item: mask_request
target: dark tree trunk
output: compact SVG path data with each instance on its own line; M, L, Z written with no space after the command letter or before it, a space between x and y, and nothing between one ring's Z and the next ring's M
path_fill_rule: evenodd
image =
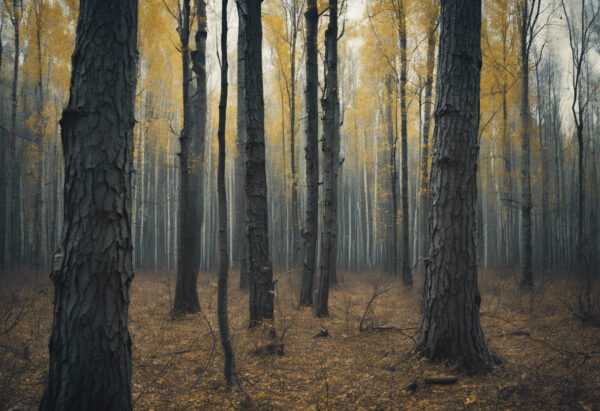
M56 267L51 277L55 288L54 322L49 345L50 355L48 385L40 406L40 410L131 410L131 341L128 329L129 288L133 277L130 214L132 184L133 137L137 50L137 0L81 0L75 48L72 58L72 73L69 103L60 121L65 162L64 223L61 251L55 258Z
M190 178L192 199L194 203L192 211L195 215L195 252L197 256L194 262L196 266L195 271L199 271L201 260L199 251L202 246L202 231L204 212L204 188L205 156L207 113L208 109L207 104L206 54L207 24L206 2L202 0L196 0L196 17L198 24L195 39L196 50L191 52L192 68L196 81L196 88L191 100L193 112L192 119L192 139L190 147L192 157Z
M522 217L521 221L522 260L522 274L520 283L522 287L531 288L533 284L532 265L532 233L531 210L530 167L530 157L529 130L530 124L529 101L529 68L528 25L529 19L528 0L522 0L521 5L520 38L521 42L520 47L520 58L521 102L520 109L522 145L521 174L521 209Z
M481 59L480 39L481 19L481 0L444 0L441 7L441 25L433 145L433 158L431 172L430 257L426 268L425 291L425 312L415 350L432 361L444 361L459 362L468 370L473 372L491 366L497 359L487 346L480 324L479 313L480 298L477 283L476 240L476 176L478 149L479 103Z
M306 220L304 234L304 260L300 300L300 306L311 306L313 301L313 285L316 267L318 231L319 171L318 158L318 59L317 39L318 31L318 9L316 0L308 0L305 15L306 39L306 103L307 117L305 154L306 164L307 197L306 202Z
M247 203L246 208L247 236L246 264L248 264L249 278L249 292L250 328L265 322L272 322L273 316L274 288L272 266L269 250L268 237L267 186L265 166L264 103L262 73L262 37L261 0L243 0L243 15L245 19L246 39L244 50L244 72L246 120L246 137L245 152L246 172L245 179Z
M401 178L402 208L402 279L405 286L412 287L413 283L409 257L409 229L408 182L408 157L407 134L407 105L406 100L407 68L407 52L406 9L404 1L399 1L399 12L400 62L401 66L400 79L400 95L401 117L401 160L402 174Z
M3 128L0 131L0 136L1 142L0 151L0 268L5 268L7 255L6 244L7 221L8 219L6 214L8 198L8 187L6 175L7 171L8 153L10 145L9 137ZM1 76L2 59L3 55L2 34L3 25L4 23L0 16L0 74ZM3 106L1 112L3 115Z
M337 10L337 0L329 0L329 20L328 27L325 33L325 81L324 94L321 101L323 112L323 135L322 140L323 162L323 222L320 260L321 258L318 286L314 303L316 315L320 317L328 316L328 301L330 281L335 275L337 258L336 253L337 230L336 226L337 216L337 178L339 163L339 111L337 65L337 47L338 33Z
M180 187L179 200L177 252L177 278L173 311L178 314L187 313L196 313L200 309L197 292L197 279L200 260L198 250L200 246L201 234L201 227L198 223L198 205L196 201L196 193L200 188L193 184L197 182L194 174L198 172L194 163L196 154L193 150L193 141L198 137L193 135L194 129L191 98L190 94L191 80L189 42L190 26L190 0L184 0L179 17L178 31L181 44L182 65L183 127L179 138L180 144L180 153L178 154L180 162Z
M386 118L388 133L388 141L390 148L390 185L392 196L392 213L391 217L392 237L392 250L391 254L392 262L392 275L398 275L398 230L397 226L398 218L397 177L397 137L394 132L394 124L393 117L398 117L392 115L392 108L394 97L394 90L391 75L387 77L386 92Z
M246 239L248 235L247 231L246 214L246 204L247 202L245 188L245 155L246 133L246 111L244 71L245 69L244 58L244 54L246 38L245 19L243 16L242 2L236 2L238 15L238 50L237 83L238 87L237 92L237 144L238 156L235 162L236 182L237 186L236 197L236 207L238 241L240 253L239 257L240 261L240 270L239 289L247 289L249 284L249 274L248 265L246 261L247 243Z
M290 51L290 147L290 158L292 181L291 211L292 223L292 265L295 269L300 263L301 248L302 240L300 235L301 229L301 221L299 212L298 197L298 176L296 170L295 126L296 124L295 118L296 102L296 48L300 16L300 12L297 10L298 6L298 0L292 0L291 20L291 33L292 37Z
M21 14L18 12L19 4L18 0L13 0L12 5L12 13L10 16L14 31L14 54L13 77L11 97L10 146L8 180L10 187L10 196L7 197L7 205L10 217L8 223L8 249L7 258L9 262L9 266L13 266L19 260L21 239L20 236L20 215L19 211L20 199L20 162L18 162L16 121L18 108L18 98L17 94L18 88L20 49L20 30Z
M421 172L419 196L419 215L420 219L419 224L419 258L424 260L427 257L429 248L429 228L427 219L429 212L429 138L431 126L431 119L433 87L433 75L435 63L435 47L437 40L437 30L436 23L438 15L435 13L428 22L428 28L426 66L425 95L424 98L424 114L423 135L421 157Z
M218 301L218 318L220 338L224 354L224 373L228 389L237 388L238 384L235 372L234 354L229 325L227 296L228 292L228 270L229 266L227 207L225 174L226 156L225 135L228 87L227 80L228 65L227 54L227 0L222 0L221 35L221 88L219 106L218 135L218 174L217 178L218 188L219 230L219 248Z

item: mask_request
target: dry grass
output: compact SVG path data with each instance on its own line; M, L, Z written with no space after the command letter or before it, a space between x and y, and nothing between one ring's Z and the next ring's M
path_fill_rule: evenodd
M541 409L598 409L600 402L600 329L584 326L574 318L562 302L569 299L570 281L558 278L549 281L532 296L520 291L513 277L487 272L481 275L483 327L490 346L506 361L487 375L472 377L459 374L449 365L428 363L412 355L413 338L420 323L419 283L413 290L405 290L389 277L372 273L344 274L339 285L333 288L330 301L331 318L317 320L309 309L296 309L299 278L291 273L279 274L276 289L276 328L279 337L283 334L284 355L258 355L252 352L261 344L259 335L247 330L247 295L233 287L230 293L230 313L238 373L249 399L240 393L231 395L224 389L220 343L208 326L216 333L216 276L207 273L200 276L198 289L204 313L171 320L169 313L169 288L173 288L173 274L137 273L132 289L130 330L133 338L133 395L136 409L217 409L240 408L269 409ZM1 276L0 306L0 326L9 306L24 307L24 312L10 332L0 336L0 409L36 409L45 384L47 364L47 343L51 326L52 294L51 284L45 276L22 270ZM459 382L449 386L429 386L422 384L424 377L458 374ZM357 329L373 291L390 288L374 300L363 320L364 332ZM401 389L416 379L419 388L414 392ZM326 338L312 338L324 327L331 335ZM398 329L375 331L372 326L392 326ZM237 273L232 273L233 283L237 285Z

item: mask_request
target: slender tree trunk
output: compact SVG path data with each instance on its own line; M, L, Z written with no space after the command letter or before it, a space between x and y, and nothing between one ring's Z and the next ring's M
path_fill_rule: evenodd
M246 263L248 264L250 293L249 299L250 319L250 327L256 326L264 322L268 324L273 321L274 284L268 237L267 192L265 162L264 107L262 71L262 37L261 0L243 0L243 15L245 19L246 39L244 46L244 68L246 123L246 142L245 146L246 176L245 180L247 201L246 206L247 238ZM275 329L271 328L273 338Z
M1 144L0 148L1 152L0 153L0 268L6 268L7 258L6 242L8 217L7 213L8 191L8 182L11 180L7 180L8 151L10 150L10 138L8 134L5 134L5 129L0 129ZM2 37L2 31L4 22L0 16L0 83L2 80L1 73L3 52ZM3 119L4 111L4 104L0 110L0 114Z
M34 264L39 265L46 264L43 258L42 243L42 207L43 209L42 194L44 188L43 173L42 173L44 153L44 130L45 126L44 113L44 91L42 81L42 62L41 31L42 17L39 1L33 5L36 23L36 46L38 69L37 76L38 74L36 89L38 121L39 121L38 127L37 144L38 152L36 157L37 187L34 197L33 223L34 231L33 229L32 254Z
M178 314L198 312L200 308L197 293L197 279L200 261L198 250L201 243L201 227L198 220L197 192L202 188L196 186L197 180L194 175L196 173L201 174L194 163L198 153L194 152L193 145L198 136L194 135L194 122L197 114L192 114L191 81L189 41L190 27L190 0L184 0L180 14L178 28L181 44L182 66L183 110L183 128L179 138L181 150L179 154L180 166L180 186L178 224L177 278L173 311Z
M236 229L238 234L238 245L240 264L240 270L239 289L248 289L249 275L248 265L246 260L247 246L247 224L245 220L247 199L245 189L245 155L246 133L246 117L245 84L244 75L245 69L244 58L244 54L246 38L245 18L243 16L243 3L237 0L238 28L237 93L237 144L238 156L235 162L236 181L237 185L236 195L237 225Z
M307 192L306 207L306 220L304 233L304 260L300 301L301 306L312 306L313 298L313 284L316 268L318 232L319 173L318 154L318 53L317 45L318 25L318 9L316 0L307 0L307 8L305 14L306 40L306 108L307 112L306 143L305 151Z
M19 234L20 220L19 206L20 190L20 165L18 161L17 144L17 135L16 124L18 105L18 99L17 95L19 72L20 48L20 13L18 12L19 4L18 0L13 0L12 5L12 13L10 17L13 25L14 33L14 53L13 76L11 99L11 112L9 168L8 172L11 195L6 199L10 217L7 225L7 229L9 250L7 257L10 267L17 261L17 257L20 253L20 238Z
M290 152L292 181L291 205L292 229L292 266L297 267L300 261L302 243L300 234L301 230L301 224L298 201L298 176L296 171L295 144L295 128L296 124L295 119L296 101L296 48L299 22L300 18L298 10L298 0L292 0L292 11L291 15L292 21L292 35L290 51Z
M390 148L390 185L392 196L392 213L391 217L392 243L391 261L392 275L398 275L398 230L397 226L398 220L397 175L397 163L396 159L397 145L397 138L394 132L394 125L393 118L398 116L392 116L392 107L395 95L392 83L391 76L388 76L386 84L386 119L388 131L388 141Z
M137 0L81 0L75 48L72 58L72 73L69 103L60 121L65 161L64 210L64 226L61 250L55 257L52 278L55 289L54 321L49 346L50 355L48 385L40 406L40 410L131 410L131 340L128 330L129 289L133 277L130 215L131 211L131 189L137 50Z
M336 252L337 232L336 224L337 218L337 178L339 163L339 110L337 64L337 47L338 33L337 10L337 0L329 0L329 20L328 27L325 33L325 90L321 102L323 110L323 135L322 140L323 162L323 222L320 259L321 261L318 286L314 303L316 315L320 317L328 316L328 301L330 281L335 275L337 258Z
M228 68L227 47L227 0L222 0L221 35L221 91L219 105L218 136L218 176L219 228L219 244L220 250L218 284L218 319L221 342L224 354L224 374L229 389L237 388L238 384L235 371L234 354L229 325L227 296L229 259L228 250L227 203L225 181L226 149L225 129L226 125L227 97L228 90L227 77Z
M433 158L431 172L430 258L427 264L425 284L425 312L415 350L432 361L445 361L458 362L471 372L490 367L497 360L486 344L480 324L479 314L480 298L477 283L476 238L476 204L477 192L476 175L478 151L479 105L481 59L480 37L481 21L481 0L444 0L441 7L441 23L433 145Z
M435 63L435 48L437 40L437 32L436 21L438 17L438 13L434 13L428 23L428 29L426 63L426 74L424 104L424 119L422 140L421 163L421 171L419 197L419 215L420 219L419 226L419 259L423 259L427 258L429 247L429 234L428 217L429 211L428 207L429 201L429 138L431 126L431 119L433 87L433 75Z
M406 10L404 0L399 2L399 11L400 63L400 97L401 119L401 160L402 174L401 178L402 206L402 278L404 286L412 287L413 281L410 265L409 252L409 231L408 178L408 154L407 131L407 107L406 100L407 68L407 42L406 19Z
M520 111L522 140L521 143L522 149L521 172L521 206L522 218L521 222L522 257L522 267L521 286L525 288L531 288L533 285L532 262L532 235L530 173L530 155L529 132L530 121L529 104L529 56L527 44L528 38L528 0L523 0L521 5L522 9L520 26L521 42L520 59L521 65L520 69L521 83L521 102Z

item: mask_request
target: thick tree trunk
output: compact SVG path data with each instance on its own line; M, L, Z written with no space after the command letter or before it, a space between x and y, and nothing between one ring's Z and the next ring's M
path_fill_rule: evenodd
M197 278L200 260L198 251L201 239L201 227L198 220L198 205L196 201L196 195L200 187L195 186L197 179L193 175L200 172L194 163L197 155L193 150L193 141L198 138L194 134L194 119L197 114L192 114L192 103L190 94L191 80L189 42L190 26L190 0L184 0L179 17L178 31L180 36L182 61L183 128L179 137L180 145L180 153L178 154L180 162L180 187L179 200L177 252L177 278L173 311L178 314L198 312L200 308L197 293Z
M228 292L228 267L229 269L227 206L225 179L226 151L226 143L225 134L228 86L227 81L228 64L227 53L227 0L222 0L221 37L221 88L219 106L218 135L218 171L217 175L219 212L219 248L218 301L217 306L220 338L224 354L224 374L229 389L237 388L238 384L235 372L234 354L229 325L227 296Z
M262 37L261 0L243 0L243 15L245 19L246 39L244 50L244 67L246 122L246 140L245 149L246 173L245 178L247 202L246 207L247 237L246 264L248 264L250 293L249 299L250 319L250 328L265 322L270 323L273 319L274 288L272 266L269 250L268 237L267 188L265 165L264 107L262 72Z
M401 160L402 174L401 178L402 210L402 278L404 286L412 287L413 282L409 257L409 228L408 181L408 160L407 125L407 105L406 100L407 68L407 48L406 13L404 0L399 2L399 27L400 49L400 97L401 119Z
M325 33L325 86L324 95L321 101L323 112L323 135L322 140L323 162L323 222L320 259L321 259L318 286L314 303L316 315L320 317L328 316L328 301L330 281L335 275L337 258L336 252L337 232L336 224L337 220L337 178L339 163L339 111L337 65L337 47L338 33L337 10L337 0L329 0L329 20L328 27Z
M72 60L72 73L69 103L60 120L65 161L64 224L61 252L55 256L55 270L52 274L55 291L54 321L49 347L50 352L48 386L40 406L42 410L84 409L93 410L131 410L131 341L127 326L128 322L129 289L133 276L130 216L131 206L134 110L137 51L137 0L81 0L76 42Z
M459 362L470 372L491 366L497 360L486 344L480 324L479 313L480 299L477 282L476 241L476 176L478 149L479 105L481 58L480 40L481 18L481 0L444 0L441 9L441 23L433 145L433 158L431 171L430 234L431 247L426 271L425 290L425 312L415 350L432 361L444 361Z
M532 262L532 233L531 210L530 167L530 155L529 132L530 121L529 104L529 56L527 44L528 38L528 1L524 0L521 5L522 6L520 27L521 39L520 61L521 65L520 69L521 83L521 103L520 110L522 141L521 142L522 149L521 170L521 209L522 217L521 221L522 261L522 274L520 283L522 287L529 288L533 287Z
M311 306L313 301L313 285L316 268L318 231L319 176L318 153L318 52L317 46L318 24L318 9L316 0L308 0L305 15L306 39L306 108L307 112L306 143L305 151L307 192L306 207L306 220L304 234L304 259L300 300L300 306Z
M245 155L246 133L246 111L244 71L245 73L244 54L246 38L245 19L243 16L243 3L237 0L238 27L237 94L237 144L238 156L235 162L236 184L237 184L236 197L236 213L238 245L240 264L240 270L239 289L247 289L249 281L249 271L246 259L247 245L246 237L247 239L246 207L247 201L245 189Z

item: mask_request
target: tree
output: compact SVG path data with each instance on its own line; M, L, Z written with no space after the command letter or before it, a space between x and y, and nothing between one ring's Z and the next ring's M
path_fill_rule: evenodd
M267 186L265 166L264 105L262 70L262 37L261 0L239 0L242 5L237 11L242 11L246 30L246 42L242 45L244 52L244 91L246 122L245 169L247 241L246 248L246 262L249 274L249 292L250 328L263 323L271 323L273 319L274 286L271 260L269 252L267 208Z
M325 36L325 83L323 95L321 101L323 112L323 135L322 140L323 162L323 223L320 260L320 269L318 287L316 291L315 312L318 317L328 316L328 301L330 280L335 276L337 255L336 243L337 239L336 227L337 221L337 180L339 161L339 124L340 116L338 92L337 53L338 30L337 13L337 0L329 0L329 21Z
M571 109L576 130L578 149L578 164L577 168L578 184L578 205L576 247L577 257L581 263L585 258L585 243L586 239L585 226L585 178L584 159L585 155L584 138L584 116L591 97L589 87L585 94L582 82L585 61L587 53L593 45L591 39L594 23L600 12L600 9L591 12L587 9L585 0L581 0L580 7L580 26L576 27L574 13L568 13L564 0L560 0L567 24L571 54L572 73L571 78L573 90Z
M305 154L307 195L306 204L306 221L303 233L304 241L304 259L300 300L300 305L305 306L313 305L313 285L316 267L318 231L318 207L319 197L318 130L318 51L317 46L318 24L318 8L316 0L308 0L305 15L306 45L306 109L307 117Z
M520 111L522 140L521 181L521 207L522 217L521 221L522 259L522 274L520 283L522 287L529 288L533 287L532 258L532 238L530 168L530 143L529 139L530 117L529 94L529 60L532 43L539 32L537 23L541 12L541 0L519 0L518 10L520 35L520 50L521 102Z
M21 220L19 211L20 197L20 163L18 162L17 143L17 122L18 100L17 89L18 91L20 52L20 26L23 14L23 7L22 2L18 0L12 0L10 5L8 0L4 0L5 6L9 15L9 19L12 24L14 32L14 56L11 101L10 136L10 144L8 178L8 183L10 186L10 194L3 200L7 202L6 207L9 217L6 226L5 241L8 246L7 258L10 266L20 253L19 245L20 243L20 228Z
M65 160L64 223L61 251L55 258L55 270L52 275L55 291L54 321L49 346L50 355L48 385L40 406L41 410L86 409L131 410L131 340L128 330L129 289L133 277L131 228L130 221L135 86L136 82L138 4L136 0L81 0L75 48L72 58L72 76L69 102L60 121Z
M246 213L245 209L247 202L245 187L245 152L246 136L245 87L244 74L245 70L244 55L246 36L245 20L241 1L236 1L238 18L237 77L237 144L238 156L235 163L236 183L237 181L236 200L237 208L236 219L236 229L242 234L237 236L247 239L247 225L245 219ZM246 259L246 253L247 241L241 241L240 264L240 270L239 289L248 289L249 276L248 265Z
M429 141L431 125L431 119L433 88L433 78L435 63L435 48L437 41L437 28L439 16L439 4L438 0L426 2L425 18L426 22L425 24L427 35L426 58L425 91L423 108L424 114L420 170L419 207L419 241L418 243L419 257L424 259L427 256L429 247L428 238L428 226L427 222L428 210L429 188Z
M218 318L220 337L224 355L224 373L228 388L237 388L238 384L235 372L235 366L234 355L229 326L227 296L229 255L228 251L227 204L225 181L225 169L226 143L225 136L228 86L227 81L228 64L227 49L227 0L222 0L221 28L221 91L219 105L218 134L218 191L219 213L219 246L220 250L218 284Z
M412 287L412 277L409 258L409 218L408 195L408 158L407 115L406 93L407 75L407 49L406 14L406 7L404 0L398 1L398 11L400 50L400 84L401 134L401 157L402 179L401 183L402 201L402 279L405 286Z
M444 0L441 4L441 30L440 35L431 175L430 254L426 267L425 290L425 312L415 350L432 361L445 361L458 362L468 370L473 372L488 367L498 361L487 345L480 325L479 312L480 298L477 285L476 236L475 204L477 196L476 174L478 150L479 102L481 59L480 37L481 23L481 0Z
M198 194L201 190L201 166L197 164L199 153L195 151L199 137L194 131L200 131L195 123L200 112L193 113L192 108L190 58L189 42L190 32L190 0L184 0L181 7L178 1L177 28L181 44L182 70L183 120L183 127L179 138L181 150L179 154L180 166L180 185L179 202L177 252L177 277L173 312L178 313L194 313L200 310L197 292L197 279L200 262L198 250L200 245L201 233L201 198ZM202 50L197 50L197 56L199 60ZM201 26L205 26L206 21L201 21ZM196 108L200 108L197 101Z

